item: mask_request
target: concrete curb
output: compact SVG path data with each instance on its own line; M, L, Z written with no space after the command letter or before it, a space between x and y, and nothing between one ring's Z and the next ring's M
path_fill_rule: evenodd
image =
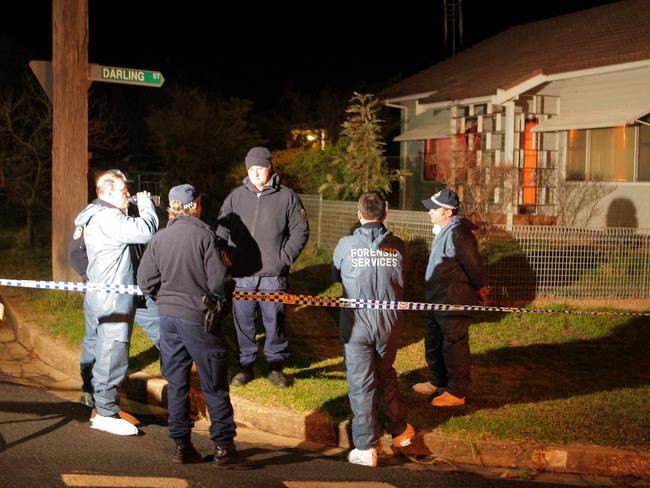
M28 319L28 314L22 312L16 303L2 295L0 296L5 306L5 314L11 323L18 342L29 351L36 354L43 362L49 365L73 378L79 378L79 360L80 352L67 344L61 338L52 338L45 333L42 326Z
M425 457L430 462L441 461L453 464L462 464L537 472L551 472L616 477L633 477L650 479L650 453L632 448L626 449L574 444L556 446L504 441L483 440L475 442L465 441L445 435L438 431L420 432L410 447L404 449L405 454L416 457ZM324 412L299 413L285 407L261 405L231 393L236 423L251 426L264 432L316 443L350 448L348 421L337 422ZM79 377L79 350L45 335L40 325L29 320L13 302L4 295L0 298L5 306L5 313L12 325L18 341L27 349L38 356L42 361L74 378ZM130 398L158 406L166 406L166 380L161 377L154 377L143 372L137 372L130 375L124 383L123 392ZM192 387L191 397L194 411L205 412L205 406L196 380Z
M483 440L475 442L463 441L432 431L418 437L411 446L405 450L407 454L418 456L425 455L431 459L461 464L476 464L487 467L495 467L540 472L566 473L616 477L626 476L646 478L650 478L650 453L635 449L625 449L576 444L558 445L543 445L535 443L519 443L507 441Z

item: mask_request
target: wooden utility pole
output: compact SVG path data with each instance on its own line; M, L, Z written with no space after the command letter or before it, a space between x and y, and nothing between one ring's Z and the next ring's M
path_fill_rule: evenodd
M87 100L88 76L88 0L52 0L53 37L53 127L52 150L52 274L54 280L76 281L80 278L69 265L67 255L69 241L73 231L73 222L76 215L88 202L87 178L88 168L88 104Z

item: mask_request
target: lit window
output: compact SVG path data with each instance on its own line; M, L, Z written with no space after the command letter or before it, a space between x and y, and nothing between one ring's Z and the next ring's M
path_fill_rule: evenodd
M591 130L589 162L589 179L596 181L633 181L634 171L635 127L620 127Z
M621 126L612 128L581 130L569 130L567 136L566 181L582 181L586 180L597 181L627 182L636 181L650 181L650 127ZM637 146L637 130L639 134L639 152L638 159L634 160ZM635 180L635 164L637 164L638 172Z
M479 138L472 134L462 134L454 136L456 140L455 156L452 160L451 153L451 137L431 139L424 141L423 167L423 180L428 181L449 182L450 180L463 181L467 178L467 167L473 165L476 159L476 153L480 145ZM474 137L474 143L468 150L468 138Z
M639 127L639 139L638 162L638 181L650 181L650 127L643 125Z
M568 132L567 157L567 162L566 179L570 181L584 181L586 172L586 131L573 129Z

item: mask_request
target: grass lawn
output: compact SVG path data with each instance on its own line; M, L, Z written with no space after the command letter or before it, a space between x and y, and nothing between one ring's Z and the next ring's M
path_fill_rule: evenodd
M410 422L418 429L439 429L469 439L488 437L532 440L546 443L584 442L613 446L636 446L650 451L650 318L518 314L479 314L471 330L473 381L466 408L448 410L432 409L427 398L411 392L410 385L423 379L424 367L422 335L426 316L420 312L405 312L405 328L396 362L403 392L409 405ZM292 357L286 371L294 382L293 388L277 390L264 378L267 371L263 359L257 361L257 379L246 386L232 389L233 394L271 405L284 405L303 412L320 408L340 420L350 415L341 344L338 338L337 310L301 306L287 308L287 329ZM81 294L25 289L21 295L43 319L53 335L63 336L73 344L80 344L83 333ZM330 253L308 247L293 268L290 283L290 292L328 296L340 294L340 285L330 282ZM0 277L49 279L49 248L28 252L15 246L10 249L0 249ZM158 363L146 336L136 327L131 348L131 368L159 372ZM233 346L232 323L225 323L229 344ZM422 301L417 290L411 290L408 299ZM230 365L235 366L236 360L233 353Z

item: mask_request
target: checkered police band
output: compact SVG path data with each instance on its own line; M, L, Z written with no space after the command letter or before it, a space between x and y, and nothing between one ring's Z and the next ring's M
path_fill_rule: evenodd
M435 197L440 197L441 192L439 192L434 195L430 197L434 204L440 207L441 207L452 210L458 208L454 206L449 204L446 204L440 201Z

